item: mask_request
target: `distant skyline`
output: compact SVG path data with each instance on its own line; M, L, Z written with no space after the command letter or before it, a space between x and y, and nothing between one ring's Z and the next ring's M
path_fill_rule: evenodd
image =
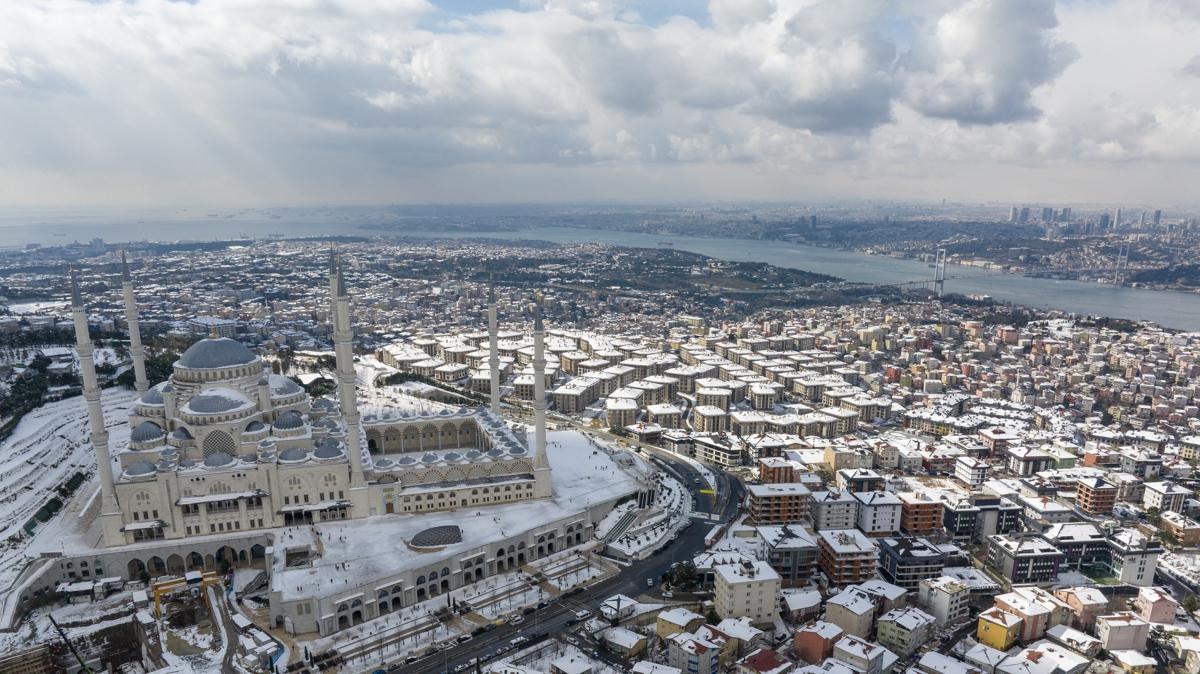
M232 0L85 2L0 3L0 210L102 206L170 208L180 204L217 207L337 204L606 201L632 202L880 199L1027 203L1147 203L1166 208L1200 205L1192 187L1200 178L1200 8L1193 0L711 0L507 0Z

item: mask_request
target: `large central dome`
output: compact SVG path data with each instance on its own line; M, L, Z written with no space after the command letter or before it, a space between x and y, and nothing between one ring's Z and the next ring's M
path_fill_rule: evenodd
M239 341L224 337L202 339L188 348L176 362L175 366L194 369L207 369L231 367L249 364L256 359L255 354Z

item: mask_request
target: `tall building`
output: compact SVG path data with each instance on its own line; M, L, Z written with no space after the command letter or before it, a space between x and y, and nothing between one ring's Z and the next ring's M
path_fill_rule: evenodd
M742 563L718 565L714 569L714 608L721 618L749 618L754 625L772 625L778 614L778 595L781 588L781 577L764 561L743 561Z
M1023 224L1028 222L1030 217L1030 207L1021 207L1019 217L1019 222Z
M1153 214L1153 218L1152 223L1156 226L1160 225L1161 223L1162 212L1161 209L1156 209Z
M1043 222L1050 222L1054 221L1055 217L1055 209L1052 207L1043 207L1042 212L1041 218Z
M1012 206L1010 210L1009 221L1011 223L1016 223L1018 219L1019 212L1017 206Z

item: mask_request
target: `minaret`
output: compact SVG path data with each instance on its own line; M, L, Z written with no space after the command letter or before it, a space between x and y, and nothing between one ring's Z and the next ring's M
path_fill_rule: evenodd
M94 359L94 348L90 338L86 313L81 296L77 272L71 268L70 277L72 313L76 337L76 348L83 385L83 397L87 405L91 439L94 447L101 490L100 512L106 545L125 543L120 538L120 511L115 492L111 460L108 448L108 434L106 430L100 401L101 393L96 374Z
M489 356L490 380L490 407L493 414L500 415L500 375L499 364L497 310L494 282L489 282L488 304Z
M364 483L361 452L362 448L359 412L356 401L356 376L353 363L352 338L353 334L350 319L349 299L346 293L340 258L335 257L331 252L330 287L332 302L333 339L335 350L339 401L342 415L347 427L347 453L350 459L351 487L361 487ZM356 513L360 517L366 513Z
M533 367L534 373L534 397L533 404L535 415L535 468L549 468L549 463L546 454L546 415L545 372L546 362L544 354L544 331L540 298L538 298L535 308L535 318L533 335L534 347Z
M148 389L145 365L145 354L140 335L138 312L125 251L121 250L122 284L130 343L130 353L132 358L135 378L135 388L140 398Z

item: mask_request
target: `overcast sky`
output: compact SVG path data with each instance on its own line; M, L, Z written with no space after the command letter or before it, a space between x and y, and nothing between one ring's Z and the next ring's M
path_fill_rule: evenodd
M354 203L605 200L795 200L861 198L1195 204L1200 166L1200 3L1195 0L643 0L230 0L22 1L0 2L0 208L34 205L288 205Z

